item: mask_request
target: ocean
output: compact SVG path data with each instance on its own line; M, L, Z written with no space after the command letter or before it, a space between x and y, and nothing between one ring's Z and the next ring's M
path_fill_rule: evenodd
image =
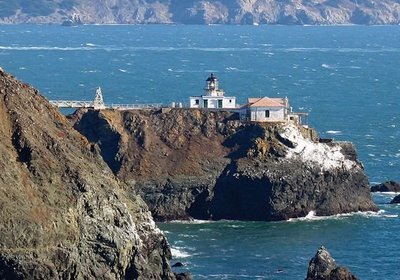
M41 25L2 25L0 29L0 67L37 88L49 99L78 100L93 100L96 88L101 85L106 103L162 103L181 102L186 104L190 95L201 94L207 77L211 72L216 74L226 94L237 96L237 103L244 104L249 96L288 97L293 110L309 113L308 124L316 129L322 137L351 141L355 144L371 184L392 180L400 181L400 109L400 26L219 26L150 25L90 26L68 27ZM387 204L395 194L387 194L374 194L373 198L382 211L375 213L358 213L321 218L310 215L305 218L281 222L246 222L226 221L210 222L204 221L163 223L158 225L167 236L172 248L174 262L183 262L185 266L175 271L189 271L198 279L304 279L309 261L320 245L324 245L340 265L345 265L361 279L400 279L399 254L400 206Z

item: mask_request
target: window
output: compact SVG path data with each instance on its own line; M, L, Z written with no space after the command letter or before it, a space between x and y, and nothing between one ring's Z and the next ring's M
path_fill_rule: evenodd
M223 100L218 100L218 108L222 108L223 106Z
M229 99L229 103L232 103L232 99Z
M207 108L208 108L208 100L203 100L203 104L204 106L202 107Z
M196 99L195 101L195 105L199 105L199 99Z
M269 110L265 110L265 118L269 118L270 116L270 111Z

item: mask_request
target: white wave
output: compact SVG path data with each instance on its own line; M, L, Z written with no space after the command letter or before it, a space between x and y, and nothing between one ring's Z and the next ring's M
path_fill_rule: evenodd
M395 196L399 194L400 192L374 192L375 194L383 196Z
M192 238L199 237L197 235L185 234L182 233L177 235L181 236L179 237Z
M287 221L289 222L298 221L306 221L317 220L326 219L326 217L322 216L316 216L316 212L315 211L311 211L304 217L295 218L291 218Z
M118 69L120 72L127 73L128 71L124 69Z
M31 51L29 50L35 51L39 50L44 51L48 51L46 50L53 51L73 51L88 50L92 50L92 48L86 47L63 47L45 46L0 46L0 50L15 50L20 51L18 50L25 51Z
M293 218L287 220L287 222L308 221L330 220L334 219L335 220L351 217L357 216L368 217L366 218L372 217L376 217L381 218L379 217L388 218L396 218L400 215L394 214L384 214L387 212L384 210L379 210L378 212L370 211L366 211L362 212L362 211L347 213L340 214L329 216L316 216L316 215L315 211L310 211L305 217Z
M207 220L200 220L194 219L192 220L173 220L168 222L168 223L172 223L187 224L199 224L212 223L215 221Z
M335 67L328 64L321 64L322 69L323 68L330 69L335 69Z
M93 47L97 46L96 45L92 43L86 43L86 46Z
M327 134L331 134L338 135L342 134L342 131L334 130L330 130L326 131Z
M238 68L232 67L228 67L224 69L227 69L225 70L231 71L238 70Z
M396 218L400 215L394 214L384 214L387 212L384 210L379 210L378 212L368 211L364 212L360 212L350 213L353 215L363 216L366 217L377 217L392 218Z
M84 71L81 72L85 73L97 73L101 71L99 70L88 70Z
M290 48L280 49L281 51L290 52L330 52L351 53L375 53L396 52L400 52L400 48L382 48L378 49L366 48L317 48L319 47L310 48L302 47L304 48L298 47L296 48Z
M183 251L181 247L171 247L171 251L173 258L187 258L191 256L190 254L184 251Z
M236 225L232 224L234 225L230 225L227 227L234 228L243 228L246 226L240 225Z

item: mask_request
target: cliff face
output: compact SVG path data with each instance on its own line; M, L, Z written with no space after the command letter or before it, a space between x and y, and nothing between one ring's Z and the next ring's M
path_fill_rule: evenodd
M174 279L169 268L168 261L170 254L165 238L155 225L146 206L140 198L133 195L128 200L120 184L98 154L90 150L88 141L72 128L67 120L35 90L28 86L19 82L0 69L0 233L0 279Z
M165 111L107 111L81 110L71 117L74 127L84 135L92 143L96 143L106 161L118 177L129 185L132 193L138 192L144 198L156 219L160 220L183 219L190 218L205 219L279 220L304 216L313 210L318 216L357 211L377 210L371 199L367 179L361 164L356 161L356 153L352 143L335 143L325 144L312 142L310 130L287 124L267 124L241 123L233 113L195 110L191 109L172 109Z
M267 0L221 0L217 1L197 0L184 1L180 0L106 0L93 2L88 0L57 0L53 1L37 0L33 3L29 0L11 0L0 2L0 22L5 23L60 23L69 18L74 14L78 14L83 23L103 23L108 24L119 23L123 24L154 23L213 24L251 24L255 23L266 24L400 24L400 3L395 0L384 0L380 1L368 0L289 0L285 1Z

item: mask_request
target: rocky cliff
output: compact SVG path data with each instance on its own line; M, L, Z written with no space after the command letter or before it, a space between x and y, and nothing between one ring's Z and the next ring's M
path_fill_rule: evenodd
M170 253L166 240L154 223L146 206L140 198L132 194L128 199L112 172L83 136L71 127L68 121L34 89L18 81L0 69L0 259L0 279L175 279L170 270L168 260Z
M400 24L400 3L395 0L293 0L280 1L274 0L220 0L216 1L202 0L191 0L187 1L177 0L105 0L99 1L79 0L56 0L52 1L44 0L9 0L0 2L0 23L61 23L74 15L78 15L83 23L90 24L96 23L111 24L119 23L124 24L169 23L196 24L325 24Z
M140 110L127 111L95 110L81 110L70 116L75 128L87 137L88 141L96 145L105 160L117 176L129 185L132 194L139 193L147 203L157 220L186 219L190 218L203 219L277 220L305 216L311 212L317 215L329 215L357 211L378 210L371 199L367 178L361 165L356 159L356 153L353 145L347 142L322 144L314 141L315 134L312 130L289 124L268 124L240 122L234 113L192 109L175 109L150 111Z

